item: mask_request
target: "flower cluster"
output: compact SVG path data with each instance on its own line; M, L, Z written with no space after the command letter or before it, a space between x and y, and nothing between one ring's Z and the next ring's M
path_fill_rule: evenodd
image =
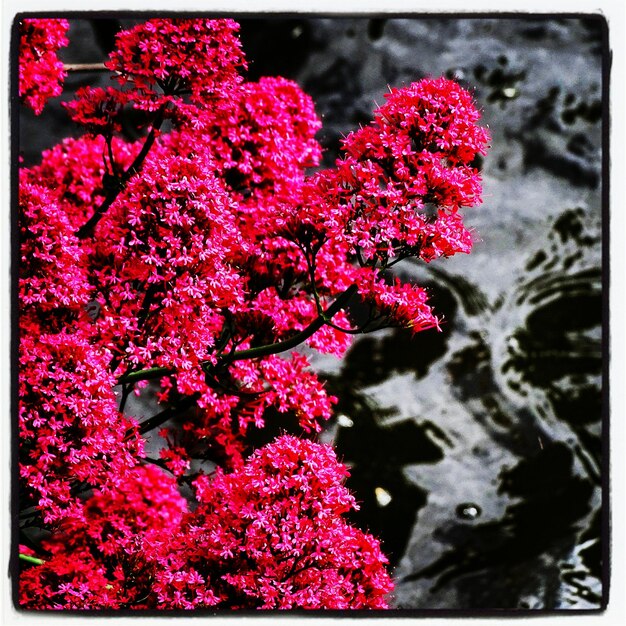
M43 564L23 571L21 578L21 596L24 607L57 609L126 608L308 608L387 608L386 596L393 586L385 567L386 560L376 539L347 524L343 515L356 506L353 497L342 484L347 472L330 447L284 435L253 454L241 470L198 478L195 485L199 505L195 512L187 512L186 502L177 492L175 482L154 466L137 466L115 493L96 491L80 512L66 518L54 535L43 544L49 556Z
M338 463L331 448L289 436L284 436L253 454L243 470L230 474L219 473L209 481L203 476L196 483L200 506L189 528L192 546L200 547L185 554L184 562L188 569L193 568L201 575L208 570L206 562L216 561L229 596L235 596L242 605L263 608L385 608L385 593L391 590L391 582L384 568L385 559L375 540L348 525L342 516L355 506L354 499L341 482L347 474L345 467Z
M427 303L427 294L426 290L414 284L404 283L397 277L390 284L382 279L377 279L367 272L361 272L357 279L359 293L363 299L373 305L373 318L370 323L383 324L390 326L396 325L411 329L413 333L432 328L439 328L439 321Z
M88 132L45 151L40 164L20 171L19 368L20 498L38 532L52 533L28 558L46 562L23 570L20 599L28 608L384 608L392 585L377 540L348 524L343 516L356 504L341 482L347 473L330 448L313 442L335 403L299 347L342 357L356 334L394 325L420 331L439 327L424 289L392 277L390 267L407 256L426 261L470 250L472 239L458 209L480 202L480 175L474 164L489 140L470 95L451 80L424 80L391 92L371 124L347 136L337 166L310 174L320 163L321 148L314 137L321 126L311 99L293 82L282 78L243 79L245 62L232 20L153 19L120 33L107 64L120 86L82 87L65 109ZM149 383L159 406L140 423L125 414L127 397ZM23 38L22 68L41 51ZM47 25L49 48L60 45L62 35ZM280 427L289 433L260 448ZM130 143L121 131L135 125ZM158 433L145 447L143 434ZM26 20L42 28L47 20Z
M129 102L128 94L112 87L103 88L83 87L76 92L74 101L63 103L73 121L83 124L94 135L100 134L106 136L121 132L122 116L124 108Z
M342 516L355 506L354 498L342 484L347 472L330 447L284 435L253 454L243 468L230 474L219 472L212 478L202 477L195 482L200 507L186 519L179 537L178 549L169 550L154 587L160 604L188 609L203 606L274 609L279 608L386 608L386 595L393 587L384 566L386 560L375 539L349 525Z
M472 238L463 226L458 208L476 205L480 202L481 183L480 174L473 164L477 155L485 154L489 136L487 130L475 124L480 116L473 104L470 94L453 81L442 78L421 81L402 89L394 89L386 96L387 102L376 111L374 121L347 136L343 143L345 155L337 164L336 170L319 174L314 192L326 196L334 227L339 229L353 251L365 260L378 259L384 262L395 257L413 256L429 261L440 256L450 256L458 252L469 252Z
M61 94L63 81L66 75L63 64L57 57L57 53L60 48L67 46L69 42L66 36L69 26L68 20L60 19L24 19L20 25L19 66L19 81L18 92L22 101L32 109L36 115L40 114L48 100Z
M116 41L116 48L106 64L122 85L131 84L133 89L145 96L135 100L145 105L149 102L160 103L162 94L182 94L189 92L193 101L204 103L217 96L227 97L242 79L238 69L246 67L240 44L236 36L239 26L236 22L226 19L152 19L118 35Z
M66 517L52 536L44 542L46 561L39 566L23 570L20 581L20 597L23 608L50 609L94 609L149 608L145 598L151 593L150 582L155 556L166 549L166 544L173 533L178 532L183 516L187 510L186 502L179 494L175 483L157 467L140 465L133 468L115 490L96 490L80 511Z

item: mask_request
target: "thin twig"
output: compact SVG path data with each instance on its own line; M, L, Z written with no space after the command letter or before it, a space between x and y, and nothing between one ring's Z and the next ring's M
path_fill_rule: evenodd
M195 404L199 396L195 394L191 396L187 396L176 405L166 409L139 424L139 433L142 435L160 426L170 419L186 410Z
M80 72L103 71L111 71L105 67L104 63L87 63L65 64L63 66L64 71L69 72Z
M120 413L124 413L125 406L129 396L133 389L133 385L123 385L121 401L118 409Z
M330 319L337 313L346 306L351 297L357 292L357 285L351 285L346 291L341 294L327 310L310 324L306 328L289 339L276 343L238 351L231 355L229 361L243 360L276 354L294 348L304 342L322 327Z

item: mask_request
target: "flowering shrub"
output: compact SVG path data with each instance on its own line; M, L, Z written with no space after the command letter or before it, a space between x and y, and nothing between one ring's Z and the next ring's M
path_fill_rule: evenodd
M341 357L355 335L390 326L410 327L413 332L440 327L423 288L394 279L389 268L409 256L429 261L470 250L472 239L458 209L480 203L480 175L473 163L489 142L470 95L450 79L427 79L390 93L370 124L347 136L335 168L309 172L320 164L321 149L314 136L321 126L310 98L292 81L280 78L244 79L246 65L233 20L155 19L120 33L107 65L118 86L81 88L64 107L85 132L43 153L40 164L20 170L19 209L19 437L20 502L25 520L45 538L21 549L20 603L29 609L386 608L392 585L378 540L350 525L344 517L357 504L342 482L348 473L329 446L314 441L335 404L298 345ZM46 96L57 93L63 68L51 59L68 25L62 20L24 20L20 45L20 95L39 113ZM149 384L161 408L141 421L125 413L127 398ZM255 450L253 435L283 416L294 430ZM143 440L148 433L159 434L158 457L149 457ZM129 141L122 131L134 122L139 140ZM349 303L359 300L361 312L353 317Z
M170 547L155 584L159 605L189 608L204 604L234 608L385 608L385 595L393 587L384 566L386 560L374 538L348 525L341 516L356 506L353 497L342 484L348 470L337 461L331 447L284 435L274 442L255 452L241 470L228 474L218 471L214 477L200 476L195 484L199 507L183 524L174 548ZM210 603L201 593L208 587L213 591Z

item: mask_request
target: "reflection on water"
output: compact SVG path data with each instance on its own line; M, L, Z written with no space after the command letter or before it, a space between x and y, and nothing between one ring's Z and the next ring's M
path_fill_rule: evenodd
M411 606L460 608L592 608L601 605L601 327L602 299L599 263L599 224L580 209L566 210L553 222L543 246L530 252L513 288L490 303L474 284L433 267L432 298L447 315L443 333L423 332L414 337L397 330L381 338L367 337L357 342L337 375L328 377L331 390L341 398L339 411L345 414L336 426L335 444L339 455L351 466L350 484L362 506L353 520L380 537L393 565L397 565L399 598L412 597L402 589L417 585L417 598ZM413 394L422 412L398 408L402 398ZM448 420L446 408L456 402L465 414L460 421ZM482 491L458 503L459 484ZM491 491L474 476L478 466L492 478ZM436 479L421 483L429 467Z
M443 452L430 435L428 425L407 421L391 427L381 427L377 421L381 416L381 412L374 409L366 398L350 392L349 388L342 388L338 410L349 410L353 425L348 428L340 427L336 439L338 456L350 467L350 477L347 484L356 496L360 509L351 515L353 521L379 538L392 565L396 564L403 555L413 526L416 513L425 503L426 495L425 490L408 481L401 471L404 465L419 463L435 463L443 457ZM336 380L334 387L340 383Z

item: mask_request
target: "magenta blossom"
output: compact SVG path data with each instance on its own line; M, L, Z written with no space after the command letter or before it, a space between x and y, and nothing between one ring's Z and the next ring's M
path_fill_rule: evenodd
M66 34L69 27L68 21L63 19L24 19L20 26L19 69L19 94L22 101L30 107L37 116L41 113L47 101L51 98L60 95L62 91L62 84L66 75L63 64L57 57L57 53L60 48L69 44Z

